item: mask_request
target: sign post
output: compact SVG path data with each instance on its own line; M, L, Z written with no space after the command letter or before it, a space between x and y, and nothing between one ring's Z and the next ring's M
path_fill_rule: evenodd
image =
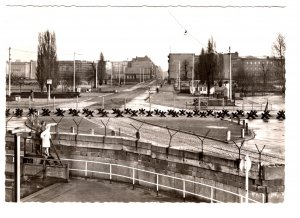
M245 159L242 159L240 163L239 167L242 172L245 170L245 175L246 173L245 180L245 188L246 192L245 199L245 203L248 203L248 185L249 187L248 182L248 175L249 171L251 168L251 161L248 155L248 153L245 157Z
M52 79L47 79L48 93L48 101L50 101L50 86L52 83Z

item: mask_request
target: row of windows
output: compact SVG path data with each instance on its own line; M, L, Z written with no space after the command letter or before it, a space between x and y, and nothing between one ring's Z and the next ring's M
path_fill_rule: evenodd
M274 63L272 61L260 62L261 61L255 62L251 62L253 61L248 62L247 60L246 64L248 65L249 63L250 65L254 64L254 65L258 64L258 65L262 63L268 64L272 65Z

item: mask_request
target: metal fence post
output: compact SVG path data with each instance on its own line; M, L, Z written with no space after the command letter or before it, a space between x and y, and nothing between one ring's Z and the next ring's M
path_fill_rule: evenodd
M185 196L186 198L185 193L185 180L183 180L183 197L185 202Z
M159 178L157 173L156 176L156 187L157 195L158 197L159 184Z
M134 191L135 179L135 168L131 168L133 169L133 189Z
M87 177L87 161L85 161L85 177Z
M112 165L110 163L110 183L111 185L112 177Z

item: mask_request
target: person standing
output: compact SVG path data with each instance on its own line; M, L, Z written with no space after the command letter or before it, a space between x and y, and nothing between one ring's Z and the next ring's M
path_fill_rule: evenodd
M42 147L44 151L42 152L47 156L51 155L50 154L49 151L50 145L51 135L50 130L51 126L55 125L57 124L55 124L49 123L51 124L47 124L45 129L41 134L40 136L42 140Z

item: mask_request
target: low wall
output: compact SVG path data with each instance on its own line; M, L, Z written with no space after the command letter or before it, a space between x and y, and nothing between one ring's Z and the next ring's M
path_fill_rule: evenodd
M239 160L209 155L191 151L186 151L158 146L142 140L137 141L130 138L114 136L84 135L83 134L77 135L70 133L60 133L59 135L53 134L52 137L61 158L80 159L125 165L149 171L177 177L203 183L244 195L245 191L245 173L239 170ZM284 181L285 165L263 166L260 173L258 163L252 161L252 166L249 172L249 198L262 202L273 202L271 203L283 202L285 186ZM217 200L232 202L240 202L237 196L225 194L217 190L214 194ZM202 186L186 183L186 190L192 190L209 197L210 189ZM181 181L170 178L164 178L159 184L168 184L175 188L183 185ZM145 172L138 172L135 178L151 180L155 183L155 179ZM113 173L119 172L126 176L132 177L131 169L120 169L114 168ZM109 179L108 175L93 173L89 173L88 177ZM83 163L77 162L72 162L69 167L72 168L84 168ZM97 170L109 170L96 164L89 164L89 169L97 168ZM70 171L70 176L85 176L83 172ZM122 178L113 176L113 180L130 182L132 179ZM155 186L142 182L136 182L142 185L155 188ZM9 141L7 139L6 148L9 149ZM171 189L164 189L169 191Z

